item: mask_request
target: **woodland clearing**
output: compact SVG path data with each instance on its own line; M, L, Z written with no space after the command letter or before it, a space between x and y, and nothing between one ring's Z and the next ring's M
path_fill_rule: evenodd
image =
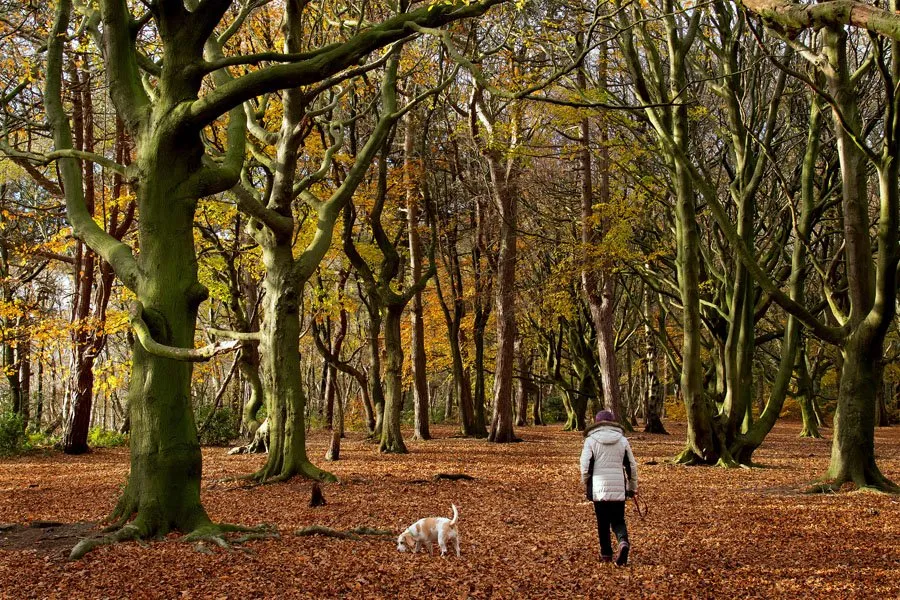
M743 469L674 466L669 460L683 447L684 424L666 422L671 435L630 434L640 468L640 490L650 512L641 520L630 506L627 514L634 551L628 569L599 564L591 508L583 500L576 470L582 435L552 426L519 428L523 443L498 445L457 437L455 427L434 426L435 441L411 441L409 455L383 455L359 433L348 433L340 462L321 463L338 476L342 483L323 486L327 506L309 508L310 482L298 479L282 484L255 486L223 479L255 471L264 461L264 456L226 456L224 448L204 448L203 502L215 520L252 525L271 522L279 529L280 539L252 541L229 551L179 542L176 535L149 544L129 543L100 548L79 561L64 560L77 535L85 535L85 522L99 522L111 511L128 471L128 449L100 449L78 457L47 451L0 461L0 525L0 591L2 598L460 598L715 598L772 597L900 598L900 500L896 496L861 492L807 495L799 492L828 465L830 439L798 439L799 422L779 423L756 457L763 468ZM315 524L345 530L360 526L398 531L422 516L448 516L451 502L459 505L462 558L397 553L392 538L343 539L295 536L296 529ZM877 429L875 450L887 476L900 479L900 427ZM328 440L327 432L313 431L309 441L310 456L323 456ZM434 481L436 473L466 473L474 480Z

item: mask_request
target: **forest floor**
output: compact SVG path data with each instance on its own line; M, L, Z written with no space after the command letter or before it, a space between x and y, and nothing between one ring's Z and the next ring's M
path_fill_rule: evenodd
M98 549L75 563L64 560L75 541L112 510L128 470L128 449L101 449L77 458L44 451L0 461L0 597L5 598L405 598L816 598L900 598L900 497L860 492L820 495L799 493L828 466L829 440L798 439L799 424L780 423L756 456L764 468L734 469L673 466L669 461L683 445L684 425L667 423L671 436L630 435L639 465L639 484L650 513L642 520L629 505L627 516L633 550L627 569L599 563L592 509L582 498L577 466L582 434L561 431L559 426L518 428L524 442L501 446L455 436L455 427L434 427L435 441L408 443L411 455L382 455L358 433L351 433L342 445L342 460L326 465L342 482L325 486L326 507L308 508L311 484L301 480L258 488L220 480L256 470L263 456L227 456L224 448L204 448L203 502L214 520L247 524L276 524L281 538L248 542L237 549L203 552L173 536L150 544L127 543ZM360 541L294 535L298 528L316 524L342 530L364 526L398 532L422 516L449 516L451 502L460 508L461 558L396 552L394 537L366 537ZM876 430L876 448L881 469L895 481L900 480L900 426ZM323 457L327 436L315 431L309 439L310 456ZM474 480L432 480L437 473L466 473Z

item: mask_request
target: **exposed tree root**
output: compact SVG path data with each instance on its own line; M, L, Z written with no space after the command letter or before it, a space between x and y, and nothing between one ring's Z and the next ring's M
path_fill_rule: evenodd
M260 484L269 484L285 482L296 476L307 479L324 483L334 483L338 482L338 478L331 473L315 466L307 460L300 463L299 467L287 468L279 467L273 468L268 463L261 469L255 473L247 476L247 478ZM273 472L277 469L280 472Z
M359 527L345 531L336 530L328 527L317 525L312 525L296 531L294 535L301 536L311 536L316 535L358 541L362 539L362 536L393 537L395 533L390 530L382 530L365 527Z
M224 549L230 549L236 544L241 544L250 540L273 539L279 539L280 535L274 525L262 525L254 527L249 527L230 524L210 524L198 528L182 538L182 542L212 542ZM226 535L230 533L241 533L244 534L230 538Z
M384 530L371 528L362 526L364 527L357 527L348 531L351 533L359 535L382 536L387 536L394 537L394 532L391 530Z
M855 477L848 475L836 478L822 480L805 489L803 493L809 494L828 493L851 492L858 491L889 494L900 494L900 486L894 483L878 472L865 477L862 473Z
M673 463L686 466L704 465L709 464L700 458L691 448L685 448L682 452L673 458Z
M275 526L265 525L254 527L248 527L230 524L214 524L210 523L199 527L179 540L186 542L212 542L223 548L230 549L233 544L239 544L250 540L280 538L279 534ZM126 524L113 533L99 537L84 539L74 546L69 556L69 560L78 560L91 551L102 546L128 541L135 541L142 543L144 539L155 533L141 519L137 519L132 523ZM230 540L226 536L230 533L245 533Z
M822 439L823 437L820 432L816 429L808 428L804 427L801 431L798 437L803 438L809 438Z
M96 548L126 541L136 540L146 535L146 533L141 527L134 524L123 525L119 530L112 534L96 538L89 538L82 540L74 546L69 556L69 560L77 560Z

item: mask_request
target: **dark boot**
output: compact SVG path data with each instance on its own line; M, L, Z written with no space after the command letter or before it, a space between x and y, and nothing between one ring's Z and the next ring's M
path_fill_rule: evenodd
M616 556L615 563L618 567L623 567L627 565L630 548L628 541L619 545L618 551Z

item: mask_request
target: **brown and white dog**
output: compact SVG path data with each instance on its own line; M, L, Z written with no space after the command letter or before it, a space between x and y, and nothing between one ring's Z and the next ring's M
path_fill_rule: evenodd
M446 555L448 542L452 541L455 546L456 555L460 556L459 534L457 529L458 513L456 505L452 503L453 518L449 519L441 517L432 517L420 519L414 523L397 537L397 550L403 552L410 550L415 553L425 547L430 555L432 551L432 544L436 541L441 550L441 557Z

